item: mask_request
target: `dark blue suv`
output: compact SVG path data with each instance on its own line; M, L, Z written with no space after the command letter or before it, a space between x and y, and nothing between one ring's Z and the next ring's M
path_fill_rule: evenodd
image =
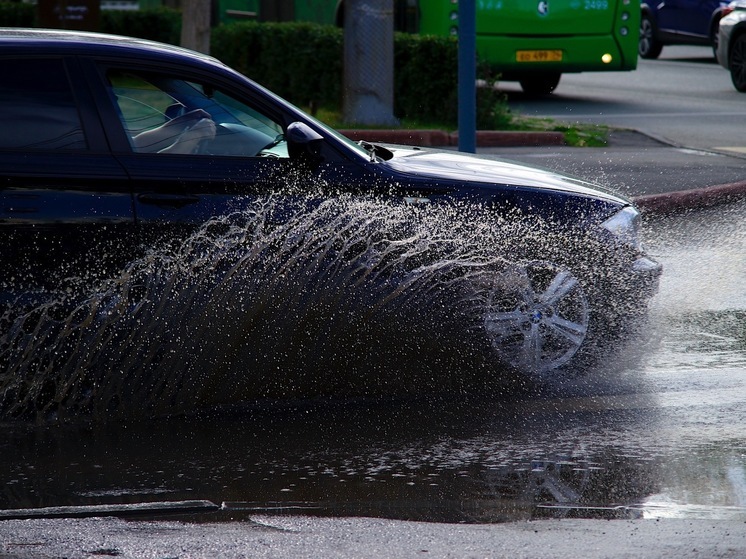
M713 53L717 57L718 25L722 12L729 2L717 0L664 0L660 2L642 2L641 7L641 23L639 45L639 54L642 58L653 59L657 58L665 45L709 45L713 47Z
M397 293L417 291L416 274L445 270L471 285L470 297L462 294L447 304L473 309L471 337L487 342L496 360L539 377L570 364L594 340L619 331L623 317L637 316L655 290L661 267L644 254L638 236L639 214L627 200L585 182L505 161L403 146L382 146L349 140L212 57L167 45L129 38L60 31L0 29L0 189L0 245L2 249L0 296L6 307L33 308L71 288L70 277L93 284L117 277L128 265L152 251L181 246L202 226L220 216L243 211L266 232L292 222L286 212L305 196L308 207L342 194L407 209L406 217L421 227L437 211L447 232L427 231L395 241L399 233L376 231L377 239L347 244L357 263L348 279L356 286L374 276ZM459 237L470 263L433 250L411 251L408 273L393 273L404 257L394 258L408 242L430 242L437 247L448 234ZM261 250L261 265L312 233L309 228ZM281 304L279 291L255 303L296 310L311 292L298 293ZM263 285L244 285L255 294L234 292L224 302L245 305L244 316ZM271 216L258 214L252 202L261 197L284 201ZM340 225L324 250L317 245L306 257L339 252ZM273 275L283 288L302 285L297 277ZM340 289L338 281L321 274L331 292ZM142 312L144 301L135 302L128 313ZM205 319L218 329L221 314ZM429 263L428 259L437 252L441 260ZM96 317L106 314L100 304Z

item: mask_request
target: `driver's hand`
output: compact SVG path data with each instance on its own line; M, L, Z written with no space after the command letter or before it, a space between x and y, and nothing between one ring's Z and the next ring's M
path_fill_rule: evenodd
M216 124L209 118L201 118L195 123L184 130L179 136L175 143L160 152L184 154L195 153L198 149L201 142L214 139L216 132Z

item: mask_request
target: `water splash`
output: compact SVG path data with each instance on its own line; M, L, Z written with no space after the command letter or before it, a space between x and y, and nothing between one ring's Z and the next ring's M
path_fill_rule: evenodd
M537 220L506 219L466 204L419 207L355 196L339 196L321 200L294 196L273 196L248 199L246 210L211 220L182 243L154 250L82 299L73 296L44 305L16 319L0 341L0 417L50 421L82 416L100 418L164 416L261 400L420 394L480 390L498 392L508 383L527 381L505 372L518 361L500 353L495 332L506 338L506 347L534 350L536 340L520 333L520 324L504 326L516 314L523 315L527 333L554 326L559 334L545 344L559 364L567 361L566 341L574 353L587 328L586 300L577 300L578 281L556 266L537 265L547 280L540 291L510 262L530 252L526 247L544 245L547 252L580 254L580 247L560 245L549 235L550 226ZM560 304L546 313L548 301L567 295L579 319L559 318ZM503 305L512 278L518 312ZM577 237L584 253L593 252L586 239ZM524 309L528 292L534 298L536 308Z
M481 320L489 279L501 265L508 224L496 225L496 217L462 220L464 209L452 206L423 211L403 205L343 196L317 204L309 200L267 197L251 200L246 211L210 221L179 247L153 251L74 306L70 300L54 301L16 319L2 339L0 358L5 366L0 381L3 416L56 418L84 414L104 417L185 413L196 409L257 399L400 393L461 387L488 370L494 377L495 359L486 342ZM459 375L446 374L469 362Z

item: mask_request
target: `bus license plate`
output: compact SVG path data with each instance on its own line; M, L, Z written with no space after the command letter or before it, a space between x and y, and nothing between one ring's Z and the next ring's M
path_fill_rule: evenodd
M563 55L562 50L522 50L520 51L516 51L516 58L517 62L561 62Z

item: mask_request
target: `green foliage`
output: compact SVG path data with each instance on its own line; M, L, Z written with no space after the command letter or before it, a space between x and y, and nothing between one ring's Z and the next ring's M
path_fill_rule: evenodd
M289 23L272 23L238 22L217 27L212 31L211 52L215 57L296 104L323 106L339 106L341 102L343 41L342 31L336 27L297 22Z
M509 128L513 130L547 132L545 131L562 132L566 145L576 147L604 147L608 145L610 129L608 126L595 124L585 124L567 125L556 122L554 119L537 117L528 117L520 115L513 115L510 122Z
M181 26L181 12L171 8L160 7L138 10L101 10L101 32L130 36L178 45L180 40Z
M456 127L458 118L458 54L457 41L454 37L424 36L401 33L395 36L395 114L403 119L426 120L440 123L444 126ZM509 126L511 117L504 94L495 89L497 75L491 67L481 64L476 71L483 84L477 89L476 108L476 121L478 129L500 129Z
M0 27L31 27L35 26L36 20L36 5L17 2L0 2Z
M308 23L270 23L241 22L219 26L212 31L211 53L227 64L298 105L336 109L342 105L343 66L343 31L339 28ZM395 81L394 85L395 113L397 117L411 121L436 122L443 126L456 127L458 110L457 93L457 78L458 60L456 39L448 37L423 36L396 33L394 46ZM477 99L477 127L485 129L507 126L511 119L504 97L491 87L479 88ZM480 68L487 77L489 68Z
M406 34L396 34L394 46L395 74L395 114L401 118L427 119L451 125L456 123L458 110L457 87L457 78L458 62L456 40L449 37L421 36Z
M276 23L247 21L220 25L211 30L211 55L300 106L338 110L342 107L344 30L334 26L300 22ZM444 127L456 128L458 111L457 72L458 66L457 42L454 38L396 33L394 41L394 113L400 119L412 122L429 122ZM143 38L179 45L181 26L181 14L178 10L162 7L130 11L102 10L100 26L102 32ZM510 126L511 118L504 96L491 87L496 80L491 68L481 65L478 72L487 85L477 90L477 127L481 129L499 129ZM0 26L33 27L36 19L36 7L30 4L14 2L0 2Z
M512 128L513 116L508 106L506 95L495 89L495 82L488 82L486 85L477 89L476 110L476 118L477 128L483 130L502 130Z
M563 132L567 144L577 147L604 147L608 145L608 140L609 128L602 126L591 125L569 126L562 126L558 125L553 127L553 131Z

